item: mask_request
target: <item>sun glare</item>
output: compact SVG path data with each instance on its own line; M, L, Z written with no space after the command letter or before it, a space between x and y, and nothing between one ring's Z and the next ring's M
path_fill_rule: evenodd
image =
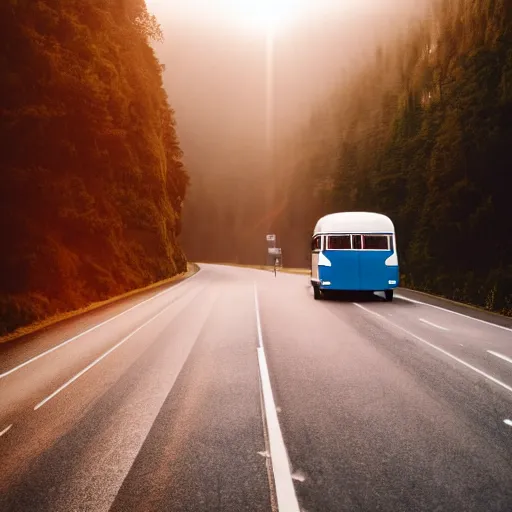
M298 21L336 13L359 13L374 9L376 4L382 3L384 0L185 0L145 0L149 10L157 15L161 21L166 16L171 16L176 19L181 17L188 22L193 21L215 25L221 23L242 28L248 30L269 35L273 35Z
M285 5L281 2L275 2L271 0L245 0L241 1L233 2L233 9L242 20L258 28L271 31L276 29L286 13Z
M241 23L253 29L269 33L273 33L289 22L299 13L305 2L304 0L229 0L225 6L225 12L228 17L232 18L234 22Z
M182 16L188 20L196 20L200 22L208 21L215 25L219 21L253 31L270 35L276 33L285 27L292 24L299 19L324 10L326 6L333 7L341 0L185 0L145 0L149 10L162 18L167 15ZM373 0L342 0L344 3L367 2Z

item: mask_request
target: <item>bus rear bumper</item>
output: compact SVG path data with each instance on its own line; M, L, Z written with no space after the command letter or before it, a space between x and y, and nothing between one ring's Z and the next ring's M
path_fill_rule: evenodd
M355 287L342 286L338 283L333 283L329 281L311 280L311 286L318 287L323 290L342 291L380 291L391 290L395 289L399 286L398 281L390 282L386 285L382 283L375 283L375 286Z

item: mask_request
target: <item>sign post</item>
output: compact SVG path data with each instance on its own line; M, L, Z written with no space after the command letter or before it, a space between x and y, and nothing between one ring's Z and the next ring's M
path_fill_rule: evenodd
M277 276L277 267L282 261L282 252L281 248L276 247L276 242L277 238L275 234L266 234L267 248L267 264L274 266L274 275Z
M270 247L269 249L268 247L268 252L273 258L274 276L275 274L275 278L277 274L277 266L280 260L282 252L281 248L274 247Z

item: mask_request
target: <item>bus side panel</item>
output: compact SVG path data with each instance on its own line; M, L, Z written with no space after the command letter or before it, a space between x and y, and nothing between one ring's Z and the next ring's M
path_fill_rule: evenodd
M358 251L349 250L333 251L326 250L323 255L331 262L331 266L319 266L320 278L322 282L328 281L332 284L321 286L321 288L328 290L358 290L360 285L359 270L359 262Z
M381 291L398 287L398 266L387 266L385 262L393 253L392 251L360 251L360 274L361 290L376 291Z

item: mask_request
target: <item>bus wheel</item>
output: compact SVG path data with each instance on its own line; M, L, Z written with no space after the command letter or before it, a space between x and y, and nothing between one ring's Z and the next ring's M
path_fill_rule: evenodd
M313 286L314 294L314 299L317 300L321 300L322 298L322 293L318 286Z
M385 297L386 301L391 302L393 299L393 290L385 290Z

